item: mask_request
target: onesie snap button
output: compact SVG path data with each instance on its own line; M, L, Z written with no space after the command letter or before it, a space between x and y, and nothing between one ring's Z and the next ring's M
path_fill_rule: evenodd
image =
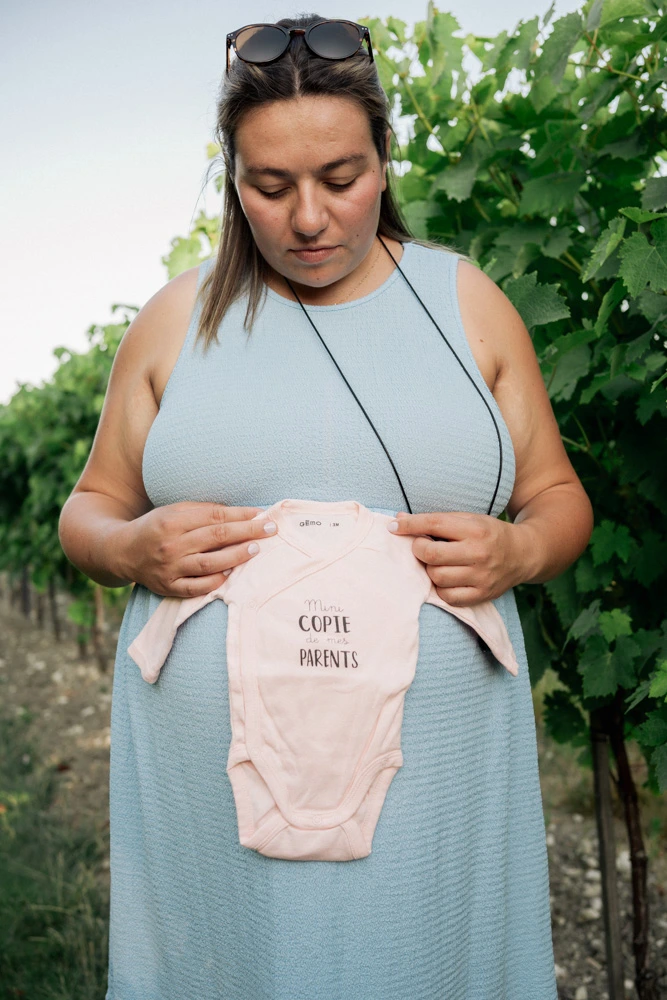
M256 600L251 600L247 602L246 607L250 609L255 609L257 605L257 604Z

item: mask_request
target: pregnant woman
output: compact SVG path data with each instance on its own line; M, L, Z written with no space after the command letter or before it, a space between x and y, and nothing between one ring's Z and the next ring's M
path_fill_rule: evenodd
M547 859L529 675L513 586L553 579L581 554L592 532L592 507L564 451L528 332L504 293L461 253L413 238L392 196L389 107L377 75L367 28L315 15L241 28L227 36L227 66L218 104L217 134L225 159L225 199L219 253L170 281L141 308L119 345L91 455L61 515L61 540L68 557L90 578L110 588L134 583L122 622L115 665L111 724L111 895L108 1000L556 1000ZM401 741L404 762L388 788L369 855L348 861L296 860L267 856L240 844L234 798L226 769L231 737L226 641L229 609L223 600L210 600L180 625L156 683L147 685L128 649L165 598L198 598L221 586L234 568L252 559L275 526L255 516L286 497L318 502L352 501L395 520L445 603L463 608L493 602L505 625L519 664L516 676L504 669L463 620L430 602L419 608L419 649L414 679L405 696Z

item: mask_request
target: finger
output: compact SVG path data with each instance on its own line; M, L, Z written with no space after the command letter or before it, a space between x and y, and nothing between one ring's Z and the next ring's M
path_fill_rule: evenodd
M179 514L179 523L185 531L205 525L237 522L251 519L261 512L264 508L245 506L229 506L222 504L203 502L185 501L166 506L164 511L171 510Z
M232 520L196 528L185 533L183 537L184 555L208 553L249 541L264 539L277 533L277 524L269 518L252 519Z
M486 516L467 512L427 512L416 514L405 514L393 522L397 527L394 533L399 534L422 535L436 537L446 540L458 540L468 537L471 529L479 519Z
M440 566L434 567L429 565L427 569L428 574L436 587L441 588L450 588L471 587L479 590L482 581L472 573L470 567L444 567Z
M467 607L482 603L488 599L485 595L480 592L476 587L462 586L450 588L436 587L436 591L442 600L456 607Z
M476 565L476 560L469 541L445 541L438 539L424 538L420 536L413 541L413 552L416 557L426 564L435 566L466 567Z
M212 504L214 518L218 518L220 510L224 512L224 519L234 521L251 519L265 509L260 507L242 506L229 506L222 504Z
M187 555L178 562L178 576L196 578L212 577L216 574L221 574L251 559L261 552L262 544L260 540L252 540L236 544L227 545L221 548L207 551L200 551ZM255 551L251 551L253 546L257 547ZM219 580L217 585L223 581Z

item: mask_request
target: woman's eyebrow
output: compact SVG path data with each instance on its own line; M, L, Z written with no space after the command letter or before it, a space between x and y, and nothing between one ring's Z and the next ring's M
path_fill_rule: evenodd
M315 170L317 174L322 174L327 173L339 167L367 161L366 155L359 153L339 158L324 164ZM246 167L247 174L269 174L281 178L290 178L291 175L289 171L268 166L258 166L250 165Z

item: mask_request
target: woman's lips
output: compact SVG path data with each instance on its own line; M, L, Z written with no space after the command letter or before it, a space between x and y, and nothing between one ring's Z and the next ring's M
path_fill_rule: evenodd
M337 249L337 247L328 247L315 250L309 250L305 249L301 250L292 250L293 253L302 261L309 263L316 263L329 258Z

